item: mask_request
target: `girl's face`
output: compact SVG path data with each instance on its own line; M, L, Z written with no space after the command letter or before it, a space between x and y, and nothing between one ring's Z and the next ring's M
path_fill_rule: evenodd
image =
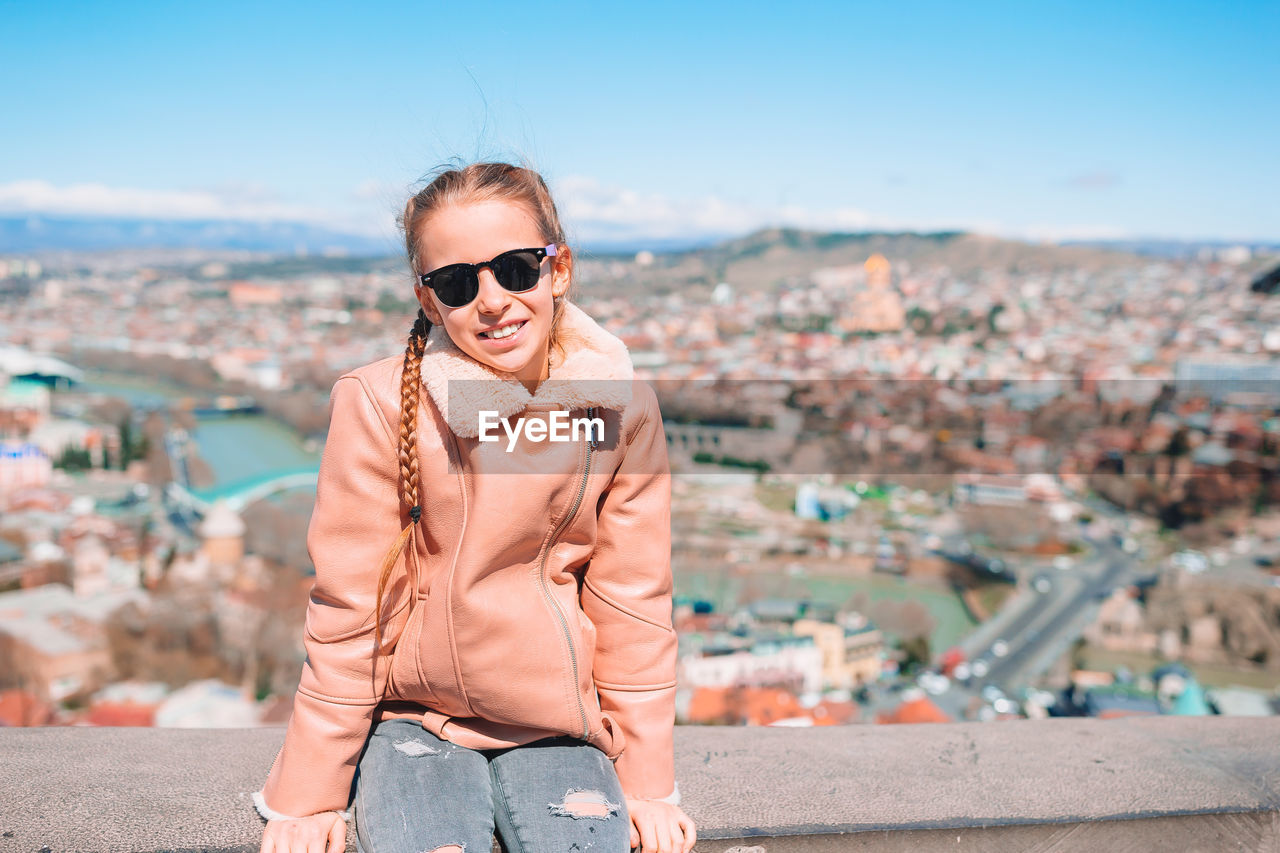
M572 259L567 247L559 246L557 256L542 259L540 283L530 290L516 293L503 289L487 266L479 271L479 293L468 305L454 308L442 304L431 289L415 281L415 295L431 323L443 326L454 343L470 357L496 370L515 374L531 393L547 374L547 360L554 299L568 291ZM447 206L428 217L421 225L421 274L453 263L482 263L512 249L543 247L547 244L533 219L522 205L505 201L488 201ZM491 338L485 333L520 323L517 333L501 338Z

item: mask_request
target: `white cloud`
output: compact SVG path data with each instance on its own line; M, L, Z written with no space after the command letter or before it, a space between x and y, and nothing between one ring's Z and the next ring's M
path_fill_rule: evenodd
M58 186L42 180L22 180L0 185L0 215L31 214L116 218L147 218L181 220L224 220L301 223L349 234L378 237L394 236L396 228L390 203L404 192L390 184L366 181L354 187L331 207L304 204L284 198L276 190L257 182L233 182L182 190L157 190L86 183Z
M1110 189L1121 184L1121 177L1114 172L1104 169L1099 169L1093 171L1069 176L1064 183L1069 187L1086 190L1101 190Z
M1084 224L1072 225L1031 225L1014 228L1005 228L996 233L1013 238L1034 242L1050 242L1055 243L1070 240L1116 240L1129 239L1135 236L1131 230L1115 226Z
M384 202L398 198L402 203L408 200L409 192L406 186L392 182L382 181L374 179L366 179L354 187L351 191L351 198L360 201L372 201Z
M712 196L678 200L656 193L643 193L621 187L603 184L592 177L572 176L559 180L553 188L565 226L583 241L686 238L692 240L710 236L744 234L765 227L792 227L818 231L860 231L873 230L922 232L960 230L1024 240L1052 242L1071 239L1122 239L1132 235L1129 230L1111 226L1086 224L1050 225L1012 225L992 219L945 220L921 218L910 220L878 215L854 206L821 208L792 205L773 207L740 204Z
M694 240L744 234L760 228L784 226L823 231L897 230L931 231L956 229L1030 240L1113 239L1131 236L1124 229L1093 225L1046 225L1012 226L992 220L949 221L901 220L877 215L853 206L823 208L789 205L774 207L741 203L710 195L684 199L607 184L586 176L570 176L557 181L552 189L571 239L584 241ZM0 214L32 214L170 219L196 219L298 222L366 236L395 237L394 210L406 197L406 187L371 179L352 187L331 209L291 202L261 183L235 182L188 190L155 190L87 183L56 186L43 180L22 180L0 185Z
M557 182L554 191L561 214L568 228L586 242L594 239L693 238L714 235L746 233L762 227L775 226L832 229L857 229L867 227L872 220L865 212L851 207L821 211L792 206L774 209L728 201L714 196L680 199L603 184L593 178L572 175Z
M176 219L223 219L303 221L318 224L324 218L311 208L279 201L270 191L260 185L246 183L228 184L201 190L157 190L108 186L97 182L56 186L43 180L21 180L0 185L0 213L11 213Z

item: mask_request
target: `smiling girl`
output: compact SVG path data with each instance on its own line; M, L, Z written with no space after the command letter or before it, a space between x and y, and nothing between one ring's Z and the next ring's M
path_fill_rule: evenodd
M484 853L496 834L509 853L573 849L689 853L696 827L678 805L673 746L676 638L671 626L670 485L664 430L652 388L634 379L627 348L568 299L574 260L543 178L531 170L500 163L481 163L440 173L407 203L402 222L419 311L404 354L352 370L337 381L307 543L316 571L303 637L308 652L285 741L255 802L267 820L261 852L343 850L348 815L362 853ZM576 417L600 426L559 440L535 441L528 430ZM485 417L524 424L508 443L482 440Z

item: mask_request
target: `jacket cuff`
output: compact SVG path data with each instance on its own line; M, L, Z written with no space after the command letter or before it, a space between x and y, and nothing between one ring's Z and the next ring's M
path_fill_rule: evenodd
M604 686L597 682L597 691L603 708L616 723L623 738L623 748L614 763L623 791L630 796L648 799L664 799L675 794L674 739L674 684L652 690L621 690Z
M262 791L255 791L251 796L257 812L266 820L295 820L305 816L294 816L275 811L266 804ZM345 821L350 821L352 817L349 809L336 812Z
M657 798L653 798L659 801L674 805L680 805L681 797L677 781L674 785L673 792L665 797Z

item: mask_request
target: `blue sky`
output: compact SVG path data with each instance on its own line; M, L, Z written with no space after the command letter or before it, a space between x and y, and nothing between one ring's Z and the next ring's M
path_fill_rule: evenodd
M550 181L572 235L584 240L739 233L772 223L845 230L962 228L1029 238L1150 237L1280 240L1279 91L1280 3L819 3L651 4L612 7L555 3L390 3L0 2L0 215L28 212L295 219L387 236L412 182L447 157L529 157Z

